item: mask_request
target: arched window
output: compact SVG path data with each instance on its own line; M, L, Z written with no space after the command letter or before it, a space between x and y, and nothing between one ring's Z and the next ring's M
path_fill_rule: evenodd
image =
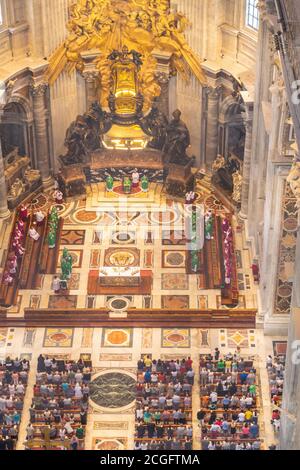
M255 30L259 30L259 11L257 6L258 0L246 0L246 26L247 26Z

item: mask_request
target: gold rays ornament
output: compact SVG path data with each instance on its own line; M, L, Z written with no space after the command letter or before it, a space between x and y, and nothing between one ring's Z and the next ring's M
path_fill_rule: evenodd
M84 62L81 54L90 50L96 50L99 55L96 60L96 67L99 72L99 80L101 92L101 104L106 107L110 86L110 70L111 62L106 58L114 50L121 50L123 46L127 46L129 50L135 50L142 54L143 64L139 72L139 86L145 100L145 109L149 109L154 98L160 95L160 87L155 78L157 63L153 52L163 52L171 54L171 67L187 79L192 72L202 84L206 84L206 78L199 59L188 45L184 33L189 23L183 14L171 12L168 0L79 0L70 8L70 19L67 26L68 32L67 39L54 53L50 58L50 63L44 78L52 85L64 70L71 72L75 68L81 72L84 70Z

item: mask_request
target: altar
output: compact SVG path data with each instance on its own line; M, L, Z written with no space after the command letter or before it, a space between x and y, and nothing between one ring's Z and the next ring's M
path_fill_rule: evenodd
M113 267L107 267L96 270L91 270L88 279L88 295L151 295L153 282L153 272L150 270L141 270L136 267L125 268Z
M99 281L101 286L124 287L136 287L141 285L141 272L139 268L133 267L102 267L99 272Z

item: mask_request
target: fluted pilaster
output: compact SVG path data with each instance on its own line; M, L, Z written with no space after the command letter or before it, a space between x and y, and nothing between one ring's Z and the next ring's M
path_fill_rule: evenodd
M97 92L99 72L95 71L86 71L82 74L85 81L86 89L86 97L87 109L89 109L93 102L98 101Z
M49 148L46 109L46 93L49 86L45 83L38 83L32 82L30 87L33 101L33 109L35 133L37 156L37 165L42 177L43 184L46 185L51 181Z
M1 141L0 142L0 219L6 218L10 216L10 211L8 210L7 199L7 190L5 178L4 173L4 165L2 152Z
M207 118L206 141L206 155L205 162L208 168L210 168L218 153L218 133L219 111L219 107L220 99L222 92L222 88L223 87L219 86L215 88L211 87L207 87L205 91L207 96Z
M252 150L253 124L253 103L247 105L247 111L244 116L244 122L246 130L245 149L244 153L243 170L243 181L241 199L241 210L239 216L243 219L247 218L248 216L249 189L250 185L251 164Z

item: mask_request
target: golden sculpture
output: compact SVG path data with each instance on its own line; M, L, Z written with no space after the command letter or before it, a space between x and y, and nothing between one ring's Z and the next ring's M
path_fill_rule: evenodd
M241 202L241 198L242 186L243 178L240 172L239 171L235 171L232 176L233 180L233 189L232 198L234 202L238 204Z
M96 65L100 76L101 104L106 106L109 92L110 63L106 57L114 50L120 50L125 46L141 53L143 64L139 73L139 80L140 92L145 96L144 108L149 109L154 98L160 94L160 88L155 79L156 63L154 56L154 51L164 51L171 54L172 67L187 79L192 72L202 84L206 84L206 79L198 58L189 46L183 34L188 24L187 18L180 13L171 13L168 0L77 0L76 4L71 7L70 19L67 28L69 32L67 39L54 53L50 59L50 64L45 77L50 84L54 83L63 70L73 71L75 67L82 72L84 68L84 64L81 54L86 51L95 49L101 53Z

